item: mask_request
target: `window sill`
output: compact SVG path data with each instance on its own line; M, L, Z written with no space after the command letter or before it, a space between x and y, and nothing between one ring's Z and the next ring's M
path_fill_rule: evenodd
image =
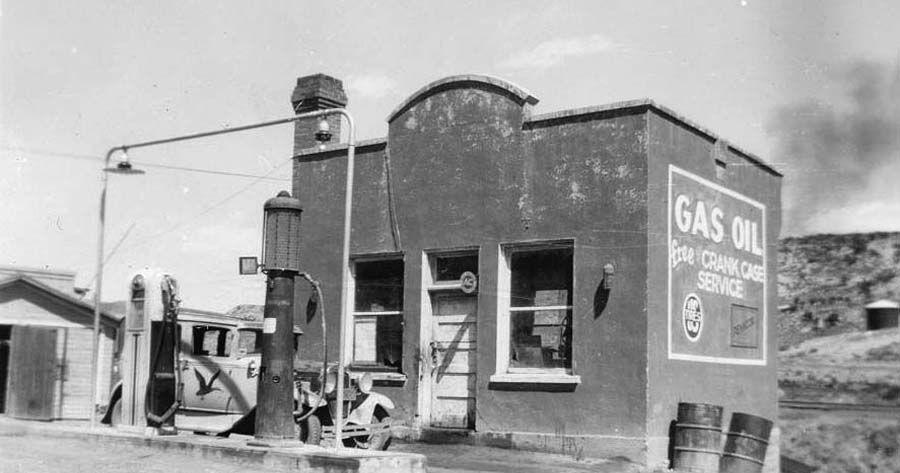
M581 377L577 375L550 373L508 373L504 374L495 374L490 376L489 382L493 383L512 384L552 384L577 385L581 383Z
M373 366L357 365L351 365L347 368L351 373L351 378L360 378L363 374L368 373L377 385L403 385L407 380L407 375L398 372L393 368L386 368Z

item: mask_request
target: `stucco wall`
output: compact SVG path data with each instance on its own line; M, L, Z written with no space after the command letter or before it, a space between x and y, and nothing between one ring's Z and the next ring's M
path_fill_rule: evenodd
M429 426L428 419L417 418L419 381L431 375L418 361L431 355L420 344L420 309L423 305L422 262L426 252L467 248L479 253L476 409L475 429L502 443L590 456L622 455L640 462L664 460L670 427L678 401L724 404L727 418L734 409L775 418L775 257L769 247L767 366L741 366L667 360L667 175L670 162L709 180L717 180L712 139L646 100L532 117L526 100L513 89L475 81L449 82L416 93L391 116L388 138L357 148L351 250L352 255L398 255L405 260L403 370L406 380L376 383L377 389L395 400L394 422L415 427ZM562 239L574 241L573 373L582 380L578 385L490 382L496 370L499 248L508 243ZM341 249L346 149L340 146L323 152L309 150L297 154L293 188L304 207L301 243L303 267L322 282L326 297L330 360L336 360L341 266ZM721 184L767 205L766 240L774 245L780 228L780 179L733 150L726 149L722 158L729 164ZM319 360L321 337L318 318L306 324L307 289L299 283L297 317L306 332L300 356ZM606 263L616 268L609 293L600 289Z
M560 435L544 448L586 455L625 454L640 461L645 423L645 360L646 210L646 118L638 109L528 122L527 108L508 93L470 85L446 88L413 103L390 122L387 149L377 145L358 150L355 178L352 254L398 251L391 233L383 152L389 153L397 221L405 264L403 367L408 379L402 387L378 387L398 404L393 416L399 422L415 426L420 369L419 324L421 262L424 251L472 247L479 249L478 351L476 431L501 433L536 433ZM488 382L495 369L497 293L499 244L554 239L575 240L573 372L582 378L579 386L520 385ZM345 150L299 156L294 189L305 208L302 242L303 267L323 282L330 314L329 339L336 340ZM303 356L316 360L321 347L318 343L319 321L304 326ZM615 285L601 311L599 288L607 262L616 266ZM306 302L306 289L298 289L299 301ZM332 342L330 358L338 354Z
M648 421L647 423L650 463L665 462L670 423L676 419L677 402L708 403L724 406L723 426L727 428L731 413L736 410L777 420L776 349L776 260L775 247L780 229L780 178L732 150L719 146L723 153L716 154L714 141L666 115L654 111L649 116L649 176L648 189L649 261L647 306L648 310ZM669 163L766 205L767 321L766 366L753 366L668 359L667 342L667 287L668 247L667 234L668 200L668 175ZM726 160L726 170L720 179L716 173L715 158ZM706 316L725 316L719 313Z

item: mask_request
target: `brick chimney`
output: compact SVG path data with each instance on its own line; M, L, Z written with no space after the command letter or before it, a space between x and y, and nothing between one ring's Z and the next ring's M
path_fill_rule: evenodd
M296 114L300 114L322 109L333 108L344 108L348 102L341 80L321 73L298 78L296 85L291 97L291 101ZM318 128L319 118L295 121L294 150L295 156L301 150L316 147L319 143L315 140L314 135ZM328 117L330 128L333 135L332 142L336 142L340 139L341 125L341 116L336 114Z

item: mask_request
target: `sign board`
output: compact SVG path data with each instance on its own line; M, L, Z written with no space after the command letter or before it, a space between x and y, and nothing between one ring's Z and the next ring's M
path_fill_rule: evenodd
M668 178L668 359L731 364L766 365L767 290L766 241L766 209L763 204L670 164Z

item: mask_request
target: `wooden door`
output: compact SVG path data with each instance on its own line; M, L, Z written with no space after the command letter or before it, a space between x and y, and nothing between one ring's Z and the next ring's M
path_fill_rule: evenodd
M57 328L22 326L13 326L10 346L9 369L9 380L7 396L7 414L13 417L37 420L50 420L53 415L53 396L57 370L56 350Z
M476 352L477 325L476 321L477 305L476 296L453 291L445 293L437 292L432 294L433 313L431 350L433 363L432 378L431 425L437 427L460 428L474 429L475 413Z

